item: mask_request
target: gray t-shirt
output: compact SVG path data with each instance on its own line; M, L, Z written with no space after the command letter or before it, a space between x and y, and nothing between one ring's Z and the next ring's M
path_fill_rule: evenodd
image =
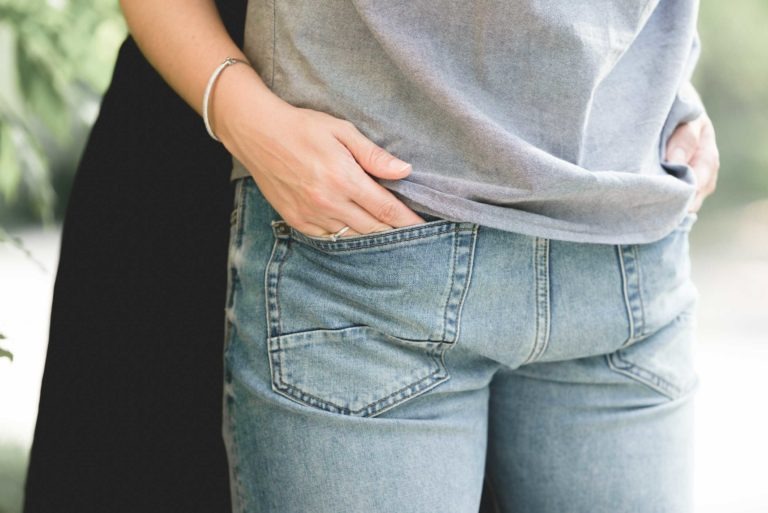
M292 105L319 110L353 122L362 133L395 156L412 164L412 172L405 180L376 180L416 211L539 237L595 243L646 243L664 237L682 220L695 189L690 167L662 162L667 138L677 124L698 117L703 110L697 95L680 93L691 77L699 52L696 26L698 5L697 0L489 0L476 2L463 0L249 0L245 36L245 53L270 89ZM249 175L235 158L232 179Z

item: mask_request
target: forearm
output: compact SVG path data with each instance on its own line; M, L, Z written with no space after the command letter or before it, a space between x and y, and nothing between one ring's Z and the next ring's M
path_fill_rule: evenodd
M243 53L228 35L213 0L119 0L130 32L147 59L175 91L201 115L203 93L212 71L228 56L246 60ZM220 76L210 101L209 112L215 130L218 135L218 111L224 112L229 106L247 98L251 101L267 103L276 98L252 68L240 64L230 67Z
M422 218L410 209L391 192L375 181L374 177L392 180L408 176L411 167L371 141L350 122L307 107L295 107L274 94L250 65L235 64L225 68L214 87L209 104L209 115L214 132L232 155L247 169L266 200L285 221L308 234L319 236L348 229L348 234L367 233L425 222ZM120 0L130 31L148 60L174 89L200 114L202 107L202 99L211 74L226 57L246 59L225 31L213 0Z

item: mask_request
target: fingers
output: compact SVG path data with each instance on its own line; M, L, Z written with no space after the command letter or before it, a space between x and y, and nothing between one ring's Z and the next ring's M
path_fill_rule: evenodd
M367 234L392 229L393 225L382 222L372 215L366 210L356 203L350 201L345 206L344 215L348 225L351 229L344 234L344 236L350 236L358 234Z
M334 233L343 227L343 223L337 222L338 228L337 228L330 232L321 226L320 225L304 221L300 221L302 222L289 223L292 227L301 232L305 234L310 236L323 237L329 235L329 233Z
M336 132L336 136L353 158L344 163L336 178L342 177L344 181L336 184L336 188L343 190L353 202L361 207L355 216L336 216L341 219L356 219L354 229L361 233L370 233L390 227L407 226L425 222L422 218L404 204L389 191L363 171L367 171L372 175L389 179L398 179L407 176L411 170L411 165L399 160L372 142L362 134L351 123L341 121L341 130Z
M689 163L693 170L696 180L697 191L696 196L690 208L691 213L699 210L705 198L714 192L716 188L717 178L720 165L719 154L715 139L715 134L711 122L705 122L702 128L699 146Z
M298 230L307 235L325 237L337 232L343 228L348 227L339 237L347 237L392 229L392 226L379 221L358 205L348 201L337 206L336 210L328 217L314 219L310 222L302 222L288 223Z
M370 233L425 222L419 216L375 180L374 176L395 180L407 176L411 171L411 166L370 141L351 123L322 112L292 107L277 114L286 118L282 123L274 123L278 127L292 127L277 134L272 133L266 141L258 139L251 150L251 155L244 151L245 163L265 198L287 223L299 231L311 236L326 236L337 232L346 225L350 227L341 237Z
M318 220L314 223L306 222L298 222L292 225L296 229L305 234L312 236L327 237L347 227L339 237L340 238L373 233L387 230L391 230L393 226L381 222L372 216L365 210L355 203L348 202L340 212L339 217L350 220L346 222L341 221L337 218L329 218Z
M666 159L671 162L688 165L692 168L696 181L696 195L689 209L690 212L696 212L700 209L704 199L715 191L718 170L720 166L719 158L714 129L711 121L705 113L695 120L678 126L669 139L667 146Z
M666 160L670 162L682 164L687 164L698 148L701 135L702 125L699 117L698 119L678 126L670 137L667 144Z
M385 223L373 216L369 211L352 201L346 201L331 217L313 220L313 222L300 222L290 223L294 228L308 235L326 237L341 230L345 226L350 227L339 238L385 231L396 227L413 225L425 222L422 218L406 207L406 211L410 212L415 219L405 224L399 224L393 225ZM394 201L399 201L393 196ZM388 194L388 190L383 191Z
M363 176L354 185L351 198L359 205L366 210L376 219L385 224L397 227L406 226L426 222L420 216L404 204L389 191L367 176Z
M346 146L364 171L378 177L388 179L399 179L408 175L411 171L411 165L393 156L385 150L375 144L365 136L350 122L343 120L338 124L335 134L339 141Z

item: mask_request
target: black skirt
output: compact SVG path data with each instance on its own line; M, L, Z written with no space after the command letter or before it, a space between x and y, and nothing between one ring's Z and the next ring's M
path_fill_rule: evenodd
M111 512L230 512L226 459L221 434L222 352L227 248L233 192L229 180L231 156L207 135L201 118L172 91L142 56L132 39L128 38L120 49L113 77L78 167L64 221L59 265L55 283L48 348L37 421L26 484L25 512ZM246 1L219 1L222 16L234 39L241 45Z

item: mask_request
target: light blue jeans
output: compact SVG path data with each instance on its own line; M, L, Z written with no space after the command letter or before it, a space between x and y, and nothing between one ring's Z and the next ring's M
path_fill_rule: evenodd
M699 381L692 362L694 315L697 292L689 277L688 232L696 217L691 214L666 238L652 244L619 246L555 241L426 216L423 224L333 241L304 235L282 222L250 177L237 181L231 232L225 344L225 439L229 456L235 511L259 513L477 513L484 476L488 478L498 510L505 513L690 513L692 500L692 400Z

